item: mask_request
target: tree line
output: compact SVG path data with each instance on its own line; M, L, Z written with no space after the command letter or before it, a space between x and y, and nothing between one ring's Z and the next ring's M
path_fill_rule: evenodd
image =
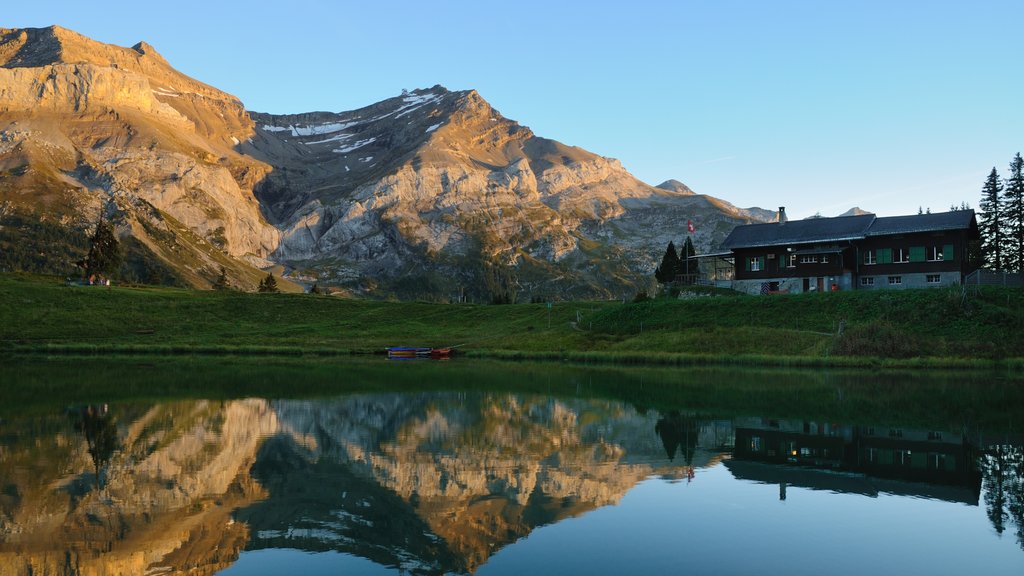
M659 283L664 285L673 283L694 284L698 273L698 263L695 257L695 249L691 238L687 236L681 251L677 252L674 242L670 240L660 264L655 271L655 278Z
M981 237L982 258L985 266L995 270L1005 270L1015 272L1024 272L1024 160L1018 152L1009 164L1009 175L1005 178L1000 178L997 170L994 166L984 183L979 208L979 230Z

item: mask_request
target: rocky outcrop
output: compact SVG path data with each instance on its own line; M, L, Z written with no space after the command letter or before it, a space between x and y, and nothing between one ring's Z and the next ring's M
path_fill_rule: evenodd
M232 270L236 286L254 285L260 274L246 262L268 265L266 259L277 246L280 233L266 221L251 190L271 168L236 152L233 146L253 133L253 124L238 99L180 74L147 44L124 48L102 44L58 27L0 31L0 199L85 229L102 214L115 221L121 234L136 237L152 256L174 270L184 283L207 287L224 264Z

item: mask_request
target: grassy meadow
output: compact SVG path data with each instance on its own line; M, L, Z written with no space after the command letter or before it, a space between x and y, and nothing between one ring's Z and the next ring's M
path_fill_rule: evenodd
M0 274L0 351L11 353L88 354L143 354L326 355L379 353L391 345L454 346L465 354L501 358L565 359L587 362L670 364L700 363L802 366L835 365L875 365L956 367L1024 366L1024 290L990 288L963 293L960 288L893 291L862 291L764 297L723 295L635 302L564 302L504 305L391 302L296 294L264 294L151 287L102 287L68 286L56 278Z

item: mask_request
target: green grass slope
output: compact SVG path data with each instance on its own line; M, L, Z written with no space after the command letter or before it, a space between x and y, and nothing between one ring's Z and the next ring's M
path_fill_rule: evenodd
M891 363L965 366L1019 362L1024 355L1024 291L994 288L963 294L959 289L852 292L765 297L731 295L685 299L660 299L634 303L604 302L558 302L551 304L483 305L352 300L326 296L182 290L172 288L74 287L46 278L0 274L0 351L70 353L283 354L287 355L379 352L389 345L458 346L461 351L484 355L640 363L734 363L800 365Z

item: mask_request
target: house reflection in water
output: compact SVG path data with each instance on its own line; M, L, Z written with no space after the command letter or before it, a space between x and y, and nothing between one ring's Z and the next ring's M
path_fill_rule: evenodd
M780 485L780 499L786 499L786 486L877 496L879 492L929 498L978 505L982 477L976 466L976 450L963 434L895 428L881 428L794 420L736 419L734 459L725 464L736 478Z

